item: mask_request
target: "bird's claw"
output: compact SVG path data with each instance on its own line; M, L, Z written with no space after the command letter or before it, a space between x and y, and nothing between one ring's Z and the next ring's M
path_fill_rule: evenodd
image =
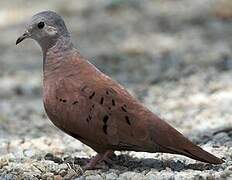
M113 160L112 162L111 158L114 154L115 155L113 151L109 150L104 153L100 153L102 154L98 153L95 157L92 158L88 164L83 167L84 172L85 170L89 170L103 168L103 166L100 166L100 167L96 165L100 165L98 164L102 162L106 162L106 163L111 165L113 164Z

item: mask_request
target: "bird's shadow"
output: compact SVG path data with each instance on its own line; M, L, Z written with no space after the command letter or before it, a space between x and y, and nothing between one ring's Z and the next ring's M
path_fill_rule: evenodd
M138 158L132 157L128 155L122 154L124 155L115 156L111 159L114 160L110 164L106 162L102 165L99 168L103 170L114 169L122 171L124 170L129 171L137 171L139 172L152 169L156 169L157 171L161 171L167 169L165 168L169 168L173 171L177 171L177 172L190 169L193 170L197 170L201 171L208 170L213 170L211 169L218 171L223 166L219 165L215 165L203 163L186 164L178 160L177 161L171 160L161 160L149 158ZM80 158L76 157L73 159L74 158L67 159L64 161L71 163L77 164L83 167L88 163L90 159L86 158Z

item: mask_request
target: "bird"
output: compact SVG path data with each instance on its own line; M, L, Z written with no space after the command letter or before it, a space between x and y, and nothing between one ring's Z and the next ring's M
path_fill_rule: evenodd
M128 151L147 152L154 153L159 152L183 155L202 162L213 164L220 164L224 162L223 160L202 149L201 147L196 145L186 138L178 131L142 104L134 97L120 84L103 73L92 64L83 56L79 52L72 43L71 36L61 16L54 11L46 10L38 13L32 16L26 25L26 30L16 41L16 45L28 38L35 40L41 48L43 53L43 102L46 113L53 124L67 134L87 145L97 152L97 155L90 160L86 165L86 169L94 169L103 161L110 160L114 154L114 151Z

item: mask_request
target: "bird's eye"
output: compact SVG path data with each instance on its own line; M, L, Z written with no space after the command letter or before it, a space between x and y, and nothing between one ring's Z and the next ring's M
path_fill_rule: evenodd
M39 22L37 26L38 26L39 29L42 29L45 25L45 23L43 22Z

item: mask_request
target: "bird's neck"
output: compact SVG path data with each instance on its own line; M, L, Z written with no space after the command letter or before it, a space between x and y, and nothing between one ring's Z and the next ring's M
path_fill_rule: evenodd
M64 61L68 61L69 59L69 57L75 50L72 43L70 39L70 38L65 37L67 38L59 38L56 42L52 47L45 50L43 50L43 66L44 76L48 76L52 74L54 74L55 76L56 72L63 70L62 69L62 64L64 64Z

